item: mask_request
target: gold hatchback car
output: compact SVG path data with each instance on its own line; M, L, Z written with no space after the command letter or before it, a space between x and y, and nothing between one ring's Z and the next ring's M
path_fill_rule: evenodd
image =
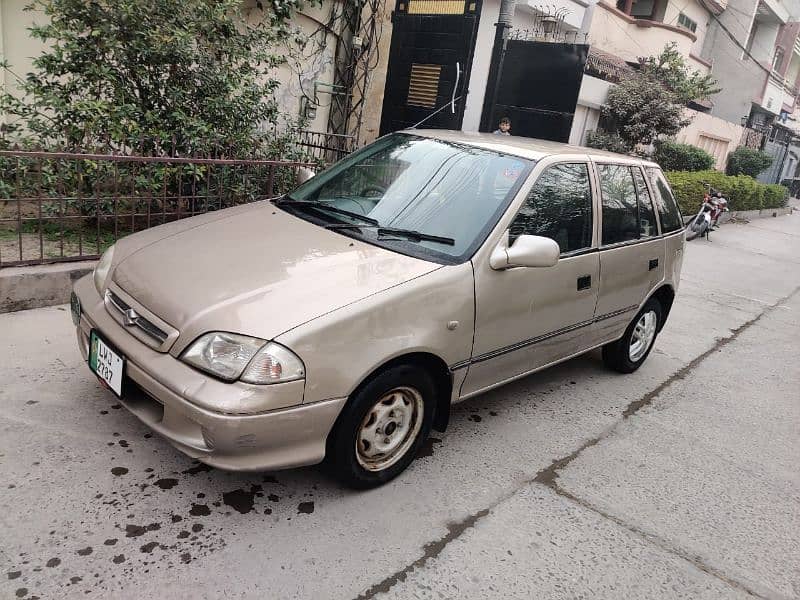
M656 164L620 155L523 138L454 132L411 130L382 137L283 196L163 225L122 239L102 256L94 272L75 283L72 306L80 348L92 371L136 416L186 454L212 466L234 470L275 470L327 461L342 482L361 488L382 484L405 470L433 428L446 428L451 405L600 346L609 367L629 374L644 362L669 314L678 285L684 242L681 216L666 179Z

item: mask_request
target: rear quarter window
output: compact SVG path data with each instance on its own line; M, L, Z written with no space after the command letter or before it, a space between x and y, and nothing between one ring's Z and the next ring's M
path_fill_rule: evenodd
M683 219L673 193L665 177L660 169L652 167L645 168L654 196L654 200L661 224L662 233L668 233L683 229Z

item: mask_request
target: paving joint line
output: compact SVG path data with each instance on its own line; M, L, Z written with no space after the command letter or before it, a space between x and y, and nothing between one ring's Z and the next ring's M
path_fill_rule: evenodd
M769 597L760 594L744 584L729 577L720 571L705 564L699 556L691 556L658 537L630 524L563 489L555 481L547 486L558 495L614 523L664 551L686 561L699 570L723 582L731 587L761 600L769 600Z
M702 571L719 579L729 585L758 598L766 598L740 582L728 577L719 571L705 564L697 557L692 557L669 545L664 541L637 528L575 496L558 485L557 480L560 471L570 464L586 449L596 445L607 438L616 428L621 423L652 403L663 391L674 383L684 379L707 358L734 341L744 332L757 323L766 315L778 309L800 291L800 287L767 307L754 317L732 330L730 335L720 339L709 349L698 356L640 399L630 403L622 414L622 419L598 436L589 440L568 456L556 460L548 467L538 472L533 481L551 489L556 493L640 536L644 539L669 552L687 561Z
M571 463L585 450L598 444L614 432L619 425L653 402L664 390L674 383L686 378L700 363L735 340L745 331L754 325L762 318L789 300L800 291L799 286L790 293L767 307L757 315L732 330L730 335L717 339L714 345L691 361L638 400L630 402L622 414L622 418L595 437L587 441L569 455L553 461L551 465L539 471L534 477L523 480L488 506L461 519L447 524L447 534L424 545L422 556L373 585L357 596L354 600L370 600L379 594L387 592L397 584L405 581L410 573L422 567L431 560L438 557L451 542L457 539L498 506L533 483L544 485L558 494L640 536L645 540L689 562L697 568L731 586L759 599L767 599L761 595L701 562L698 558L689 557L666 545L656 538L596 508L571 494L557 485L556 480L560 471Z

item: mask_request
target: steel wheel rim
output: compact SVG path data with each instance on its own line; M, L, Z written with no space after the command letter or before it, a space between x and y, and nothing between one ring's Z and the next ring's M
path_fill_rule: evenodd
M657 317L655 311L651 310L643 314L637 322L632 333L629 348L629 357L632 362L636 362L642 358L650 347L655 337L657 324Z
M381 471L392 466L408 453L422 426L424 410L424 401L419 391L410 387L397 387L384 394L367 412L358 430L355 443L356 457L360 466L369 471Z

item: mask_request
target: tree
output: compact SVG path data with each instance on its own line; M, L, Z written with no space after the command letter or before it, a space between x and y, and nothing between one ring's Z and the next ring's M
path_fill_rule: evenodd
M278 46L291 37L290 18L301 0L256 1L256 14L244 19L241 0L35 0L28 8L42 10L50 22L32 27L31 35L47 43L47 50L34 61L34 72L28 74L22 86L25 95L20 100L7 94L0 96L0 110L12 116L5 133L25 134L39 144L91 147L138 148L148 152L207 153L214 145L234 153L250 152L265 141L255 134L257 127L276 123L280 114L273 94L279 82L271 75L284 58Z
M738 148L729 155L726 170L726 175L738 175L742 174L755 178L762 172L771 166L773 161L772 157L764 152L743 146Z
M618 151L622 147L628 152L634 152L638 146L647 146L664 137L672 137L692 121L685 116L684 107L688 101L707 98L718 91L715 80L711 76L690 71L674 44L669 44L658 57L640 58L640 69L610 90L606 103L602 109L602 115L608 126L607 130L589 139L589 146Z
M610 90L606 103L602 109L602 115L606 121L613 124L613 128L604 139L605 143L613 143L614 148L604 145L603 148L616 149L623 146L630 153L639 145L649 145L660 136L673 136L691 121L683 116L683 107L675 93L665 89L653 76L645 73L637 73Z
M706 100L720 91L716 80L709 74L703 74L698 71L690 71L683 57L677 49L677 44L673 42L666 46L660 55L656 57L639 58L640 71L653 77L657 80L667 89L675 93L678 101L685 104L693 100Z
M609 133L602 130L587 132L586 144L588 147L606 150L611 152L615 152L624 154L631 150L623 139L617 133Z

